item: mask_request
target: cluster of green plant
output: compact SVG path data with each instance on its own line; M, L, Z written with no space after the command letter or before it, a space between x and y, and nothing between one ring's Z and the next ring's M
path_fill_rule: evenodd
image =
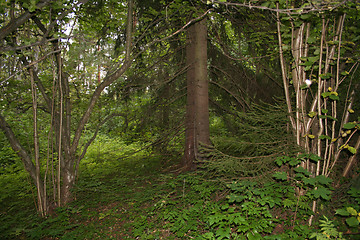
M8 204L1 214L2 231L0 237L4 239L22 238L27 239L135 239L293 239L320 238L328 235L333 238L341 236L338 222L331 220L320 220L320 226L308 227L307 220L312 214L309 203L314 200L330 201L331 180L321 175L313 178L306 170L298 165L305 161L316 163L320 158L313 154L287 155L276 158L275 163L288 171L275 173L272 178L257 178L253 180L239 180L229 183L209 179L206 168L196 172L177 175L159 172L164 160L147 150L141 151L146 145L140 143L128 143L119 138L111 138L101 133L89 148L87 154L80 165L80 175L73 192L76 200L68 206L55 209L50 217L43 219L37 216L31 204L32 193L26 180L26 173L18 167L3 173L0 179L8 187L1 196L1 201L8 201L10 196L16 196L16 200ZM359 193L352 189L349 194L357 201L344 206L343 210L338 210L336 214L350 218L355 217L353 209L358 213ZM9 182L14 180L22 190L13 188ZM29 204L19 208L25 199ZM299 196L299 189L304 194ZM19 193L25 194L22 198ZM20 215L19 209L23 209Z
M158 173L157 167L147 163L154 162L154 158L130 158L118 160L110 155L102 160L114 163L114 167L109 170L109 165L99 165L95 168L84 169L74 189L76 200L67 207L56 209L50 217L44 219L38 217L30 205L25 208L22 215L15 209L10 210L16 216L4 215L4 212L10 212L9 208L2 212L1 222L8 221L2 228L2 238L44 239L192 239L305 239L310 237L320 239L341 239L342 233L338 229L338 223L329 218L319 221L319 227L307 227L307 221L310 215L314 214L309 207L309 202L315 199L329 200L330 179L320 177L312 178L305 172L296 166L305 159L316 159L313 155L305 154L294 157L283 157L276 160L279 165L291 165L287 174L276 173L273 179L266 178L261 181L249 180L239 180L231 183L209 180L200 172L175 175L168 173ZM347 218L352 217L353 209L358 212L359 192L351 189L350 193L355 202L337 211L338 216L350 210ZM97 163L96 153L98 150L96 144L84 164ZM305 190L305 194L299 197L296 186ZM12 207L18 206L22 199L17 199L17 204ZM112 148L108 146L102 150Z
M352 230L356 231L360 229L359 227L360 219L360 189L355 187L351 187L349 191L347 192L349 197L350 197L350 201L346 203L345 203L343 207L336 210L336 215L343 217L345 220L346 225Z
M288 165L290 172L276 172L274 175L275 178L279 180L284 181L290 180L299 191L299 197L306 197L308 201L311 201L319 199L328 200L330 199L331 189L332 189L330 184L332 180L324 175L320 175L313 177L311 173L300 165L303 163L310 162L310 164L314 164L320 160L320 157L314 154L300 154L293 157L288 156L278 157L275 161L278 166Z
M310 236L311 239L316 238L317 240L336 239L343 240L346 238L343 238L343 233L338 231L334 224L333 225L333 221L329 220L325 215L323 220L319 220L320 224L319 224L321 232L320 233L318 232L312 233Z

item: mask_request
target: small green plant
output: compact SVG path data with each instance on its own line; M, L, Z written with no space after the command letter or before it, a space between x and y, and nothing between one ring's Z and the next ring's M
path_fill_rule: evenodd
M356 203L349 206L346 206L340 209L337 209L336 211L336 215L339 215L343 217L347 217L345 221L348 226L352 228L357 227L359 226L360 220L360 205L359 207L360 201L360 190L359 190L355 188L351 188L348 192L349 195L354 199Z
M326 240L331 239L346 240L343 237L341 232L339 232L333 223L333 221L330 221L326 216L322 216L324 217L324 220L319 220L320 224L319 224L321 232L320 233L318 232L312 233L310 236L311 239L315 238L318 240Z
M207 218L208 227L209 231L201 235L206 239L262 239L262 235L268 235L268 239L272 239L274 229L277 224L283 225L276 212L284 214L284 209L288 209L291 211L292 206L296 206L297 200L294 196L294 190L292 186L284 183L270 182L263 184L253 181L242 181L240 182L234 182L228 185L230 192L227 198L227 202L220 205L215 205L211 213ZM291 232L283 233L285 239L295 237L307 237L308 231L300 231L299 233ZM281 239L279 234L276 239ZM287 226L282 230L285 232Z
M332 180L324 175L320 175L313 177L311 173L307 170L300 166L300 163L304 161L308 161L315 163L319 161L320 157L314 154L300 154L300 155L293 157L286 156L277 158L275 161L278 166L288 165L291 171L289 173L285 172L276 172L273 176L276 180L285 181L290 180L298 190L300 194L298 195L303 195L309 199L307 200L316 200L321 199L326 200L330 200L331 196L331 188L330 184Z

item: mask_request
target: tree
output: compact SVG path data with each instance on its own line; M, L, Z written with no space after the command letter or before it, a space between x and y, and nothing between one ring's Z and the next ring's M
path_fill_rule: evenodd
M71 79L71 75L65 71L65 60L62 54L61 43L60 39L53 36L62 28L59 21L72 11L62 9L62 6L54 5L47 10L60 15L59 19L51 19L51 24L47 27L41 23L47 19L38 11L30 14L37 27L34 31L40 31L42 39L34 44L26 46L17 46L17 42L22 42L25 36L18 33L13 34L12 38L7 39L6 43L11 46L11 50L16 50L16 55L29 74L31 82L33 99L33 109L35 160L34 164L31 153L21 143L4 116L0 114L0 126L8 139L14 151L19 155L23 162L26 169L32 178L38 190L38 194L39 212L43 215L47 214L50 206L47 191L47 173L49 169L49 154L46 164L46 170L44 174L40 172L39 152L39 148L37 132L37 101L35 85L43 97L42 102L45 112L50 113L49 141L48 146L52 146L55 142L55 146L48 150L57 154L57 171L56 182L53 186L57 206L67 205L72 199L71 189L75 183L78 163L85 155L87 148L94 139L100 127L110 116L106 118L97 126L92 137L85 143L80 142L86 125L89 121L96 104L104 89L116 80L130 67L132 60L128 52L131 45L131 39L132 29L127 30L127 41L124 46L125 57L121 65L116 66L107 72L106 76L102 80L96 87L88 100L88 104L84 109L80 119L74 116L71 102L73 94L70 90ZM35 49L35 53L39 51L37 46L46 48L45 42L51 42L50 51L44 58L48 56L54 56L54 78L53 91L48 91L46 87L49 83L44 81L44 74L46 74L46 69L34 69L42 66L37 64L42 60L22 49ZM17 27L10 28L13 31L7 32L8 26L1 27L0 32L5 33L0 37L4 38L8 35L16 31L26 31L28 25L22 26L26 21L17 24L18 20L13 17L8 25ZM132 26L132 17L133 11L129 8L127 19L127 27ZM79 5L73 5L69 2L70 9L79 7ZM76 128L71 123L75 121L77 121ZM133 5L131 0L129 0L129 6ZM37 38L35 33L34 40ZM36 5L35 8L41 8ZM7 74L2 73L4 77Z
M348 144L352 137L356 136L356 129L359 125L358 121L349 124L350 114L354 112L352 108L354 100L354 95L350 93L340 98L344 84L348 90L356 91L356 85L349 74L355 72L357 63L352 60L354 56L352 47L357 45L355 36L351 34L346 36L344 29L346 29L346 11L352 11L353 3L350 4L334 11L338 14L324 12L315 14L305 13L298 16L293 16L290 22L281 21L277 11L279 46L283 80L290 122L297 143L305 153L315 154L320 158L315 161L309 158L302 161L301 166L306 169L314 176L324 175L329 177L338 161L341 153L345 148L352 154L356 155L356 149ZM315 213L316 207L316 200L311 208ZM290 51L286 57L284 47ZM284 39L287 33L290 39ZM290 88L295 98L291 97ZM308 224L312 223L311 217ZM358 18L356 13L353 17ZM348 163L352 162L350 157Z
M183 162L183 166L185 170L194 169L194 162L197 156L200 144L210 145L209 118L208 76L207 71L207 33L206 18L205 18L198 22L197 22L188 28L187 33L186 60L188 68L187 73L187 94L186 117L185 144L185 148Z
M183 32L187 26L203 17L208 11L199 17L168 28L167 11L156 12L151 9L144 9L147 14L158 15L154 18L150 18L145 15L136 15L137 10L133 0L129 0L125 3L113 0L86 2L74 2L65 1L43 1L49 4L41 6L32 1L14 2L12 8L6 9L5 19L12 27L10 32L5 31L8 25L1 26L0 32L4 33L1 48L3 52L1 64L12 71L1 71L1 83L4 83L0 119L0 126L15 152L19 155L38 190L39 213L46 215L51 207L67 205L73 198L71 192L79 172L79 164L90 145L96 137L102 126L114 117L124 117L127 122L127 114L117 108L114 112L110 106L102 107L97 104L101 100L110 101L106 97L114 85L129 93L135 91L130 78L142 63L143 58L148 57L151 61L154 51L161 59L164 54L164 49L158 46L168 43L169 39ZM15 117L21 113L28 117L25 132L18 131L17 124L20 120ZM32 13L22 22L17 24L11 24L17 21L12 11ZM145 83L143 88L146 93L153 83ZM33 132L33 138L27 138L27 131ZM30 119L28 110L32 108L34 113ZM182 5L178 2L174 2L176 8ZM24 141L31 139L30 144L25 145ZM164 110L164 119L166 122L167 114ZM16 100L19 106L13 106ZM171 16L176 15L176 9ZM46 191L52 189L52 194ZM6 54L12 58L5 58ZM145 3L152 5L150 1ZM133 72L128 71L132 67Z

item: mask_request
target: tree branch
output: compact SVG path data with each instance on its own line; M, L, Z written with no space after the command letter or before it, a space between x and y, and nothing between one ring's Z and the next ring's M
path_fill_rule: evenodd
M10 21L7 25L0 29L0 41L17 29L17 28L23 24L30 18L35 15L36 11L34 12L29 12L27 9L24 13L17 18L12 21ZM43 0L36 4L36 8L40 10L42 8L50 4L51 3L57 1L55 0Z
M12 148L17 154L21 159L24 164L25 168L29 173L31 177L34 181L36 184L36 169L33 163L29 154L20 143L16 137L10 126L6 121L4 117L0 114L0 127L4 133L8 140Z

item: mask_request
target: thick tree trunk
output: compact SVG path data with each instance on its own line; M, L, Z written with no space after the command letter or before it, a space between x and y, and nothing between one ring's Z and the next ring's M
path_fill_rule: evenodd
M64 206L71 202L73 200L73 196L71 191L74 185L76 177L75 174L74 161L69 161L72 163L65 165L62 169L61 175L62 175L61 195L61 205Z
M209 107L208 86L209 82L207 72L207 32L206 19L204 19L199 22L195 24L196 39L195 58L195 74L194 78L195 88L195 124L196 138L197 144L201 143L202 144L210 145L209 120Z
M187 74L187 94L186 115L186 119L185 128L186 126L185 135L185 148L182 165L185 171L194 168L193 164L195 159L195 102L195 77L196 73L195 68L195 54L196 46L195 41L196 41L195 37L196 33L195 25L191 25L187 31L186 62L188 67Z
M187 75L187 95L186 116L185 149L182 163L184 171L196 168L194 162L196 158L199 143L210 145L209 132L208 84L207 67L207 35L206 18L189 27L188 31L186 51L188 68Z

